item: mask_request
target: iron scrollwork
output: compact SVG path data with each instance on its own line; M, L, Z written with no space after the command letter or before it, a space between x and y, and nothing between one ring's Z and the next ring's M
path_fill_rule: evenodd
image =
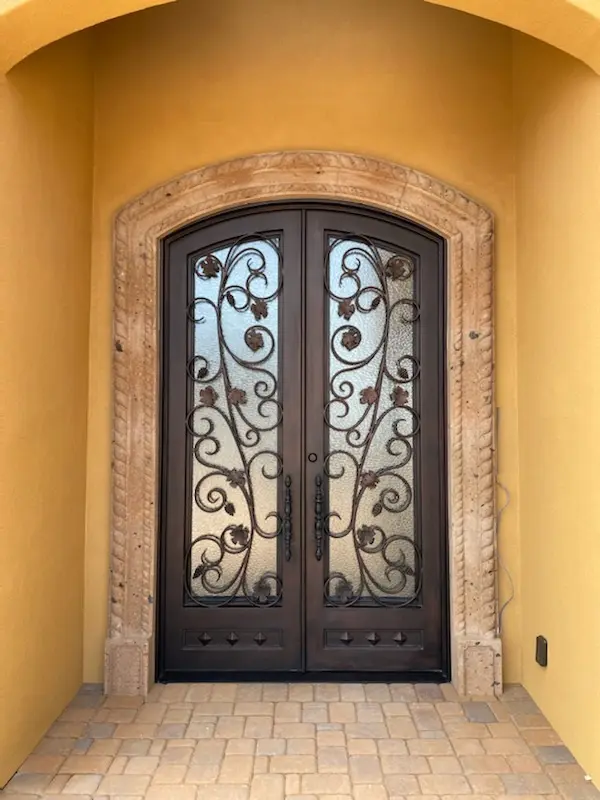
M278 539L284 532L284 521L277 510L257 512L257 492L274 480L277 487L282 470L282 458L276 447L283 409L278 399L277 356L277 303L282 291L281 255L278 238L244 237L230 246L192 258L194 296L187 309L194 347L187 368L192 403L185 422L193 443L193 492L192 537L185 556L185 590L191 603L209 608L237 602L263 607L276 605L282 598L282 581L276 570L277 556L272 551L269 570L253 564L252 555L261 541ZM276 488L270 495L277 498Z
M285 492L284 515L284 525L285 557L286 561L290 561L292 556L291 544L292 540L292 500L291 485L292 481L291 476L287 475L285 479Z
M421 558L417 542L413 502L413 448L421 425L416 403L420 363L414 345L420 309L416 296L415 261L407 255L389 252L365 237L331 238L325 261L325 284L330 312L330 364L329 399L323 412L331 446L323 467L329 488L329 504L338 506L324 515L323 528L328 545L330 570L323 587L327 605L350 606L363 602L396 607L410 604L419 596L421 584ZM341 543L343 550L335 551L336 539L352 543L351 547Z
M315 491L315 521L314 525L315 541L315 556L317 561L322 560L323 550L323 501L322 478L319 474L315 479L316 488Z

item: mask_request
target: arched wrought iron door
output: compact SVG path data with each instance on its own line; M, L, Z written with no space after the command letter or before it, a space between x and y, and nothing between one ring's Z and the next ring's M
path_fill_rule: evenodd
M307 203L249 208L180 231L164 242L162 509L159 675L167 680L286 673L447 677L444 368L444 311L445 253L443 240L416 225L361 208Z

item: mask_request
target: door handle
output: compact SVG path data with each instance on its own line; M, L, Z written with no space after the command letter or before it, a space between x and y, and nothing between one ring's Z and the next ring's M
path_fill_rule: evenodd
M322 479L321 475L317 475L315 479L316 488L315 495L315 513L314 532L316 549L315 547L315 556L318 562L322 559L323 552L322 548L323 542L323 502Z
M285 490L284 513L284 531L285 553L285 560L290 562L292 555L291 547L292 535L292 507L291 476L287 475L285 478Z

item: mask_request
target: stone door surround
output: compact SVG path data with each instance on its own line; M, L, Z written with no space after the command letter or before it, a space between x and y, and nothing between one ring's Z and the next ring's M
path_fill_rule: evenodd
M447 315L447 380L450 618L452 681L460 695L491 695L501 693L502 653L498 630L497 564L494 477L493 216L486 208L444 183L407 167L354 154L314 151L294 151L255 155L195 170L151 190L130 202L117 215L114 227L114 254L113 469L109 629L105 652L105 686L107 693L121 695L147 694L154 677L156 566L158 530L159 455L159 379L160 241L165 235L202 217L249 204L286 199L318 199L359 203L411 219L443 236L448 244Z

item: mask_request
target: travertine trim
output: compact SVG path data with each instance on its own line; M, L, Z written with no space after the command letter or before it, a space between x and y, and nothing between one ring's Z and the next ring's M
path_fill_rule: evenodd
M158 366L159 248L161 237L199 218L238 206L272 200L311 198L350 201L376 207L414 220L444 236L448 244L448 396L451 635L453 682L460 694L498 694L501 690L501 646L497 634L497 600L493 449L494 445L493 302L493 218L489 211L455 189L417 171L391 163L351 154L302 151L257 155L199 169L148 192L128 204L116 217L114 249L114 448L109 639L106 648L105 682L108 693L145 694L153 677L155 570L157 543L158 441Z

